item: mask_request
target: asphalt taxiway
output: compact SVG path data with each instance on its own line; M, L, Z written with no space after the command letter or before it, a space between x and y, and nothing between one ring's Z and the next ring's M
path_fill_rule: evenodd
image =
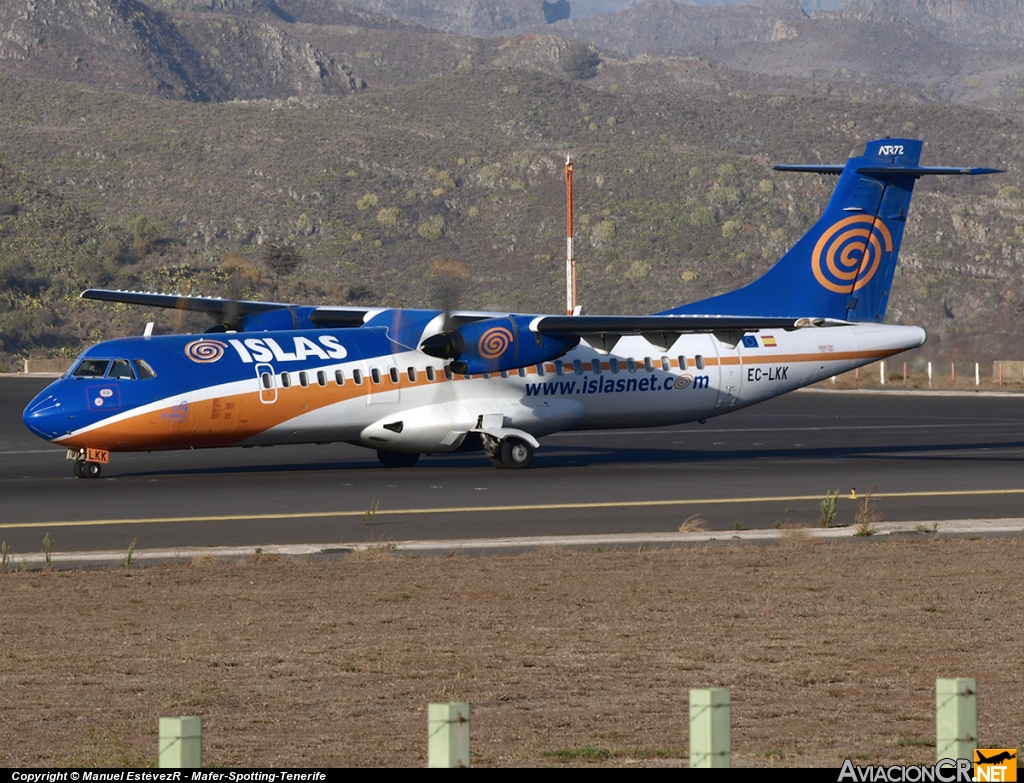
M198 547L248 547L338 542L447 541L512 537L675 533L684 521L699 516L709 531L734 531L814 524L825 491L840 491L837 524L851 524L861 496L873 490L876 508L888 523L1024 517L1024 396L984 394L891 394L802 391L706 422L655 429L566 433L543 438L532 468L524 471L497 470L480 454L425 457L413 469L384 469L372 451L342 444L114 455L99 481L74 479L63 451L35 438L21 423L21 411L46 379L0 376L0 536L13 552L39 552L48 533L55 552L121 550L133 539L137 548L175 550Z

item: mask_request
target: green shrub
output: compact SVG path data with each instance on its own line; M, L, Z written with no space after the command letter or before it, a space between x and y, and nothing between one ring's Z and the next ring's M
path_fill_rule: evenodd
M154 245L160 237L161 232L159 226L144 215L139 215L128 222L128 227L133 235L133 249L137 255L146 255L152 250Z
M377 215L377 220L380 225L389 230L397 227L398 218L401 211L398 207L387 207L380 210Z
M365 211L376 208L379 204L379 198L374 194L364 194L356 203L357 209L361 211Z
M594 226L592 230L592 239L595 245L605 244L613 242L616 236L616 226L614 222L606 219Z
M441 238L445 225L445 219L440 215L435 215L420 222L417 228L418 235L435 242Z
M690 213L688 217L690 224L697 227L711 227L715 226L717 221L714 210L706 206L696 206Z

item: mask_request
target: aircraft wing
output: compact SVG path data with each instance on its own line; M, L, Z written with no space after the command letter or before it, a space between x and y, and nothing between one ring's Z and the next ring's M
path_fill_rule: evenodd
M370 309L363 307L312 307L286 303L187 296L182 295L99 289L88 289L81 294L81 298L161 308L207 313L234 328L244 330L276 327L281 328L296 328L300 325L326 327L347 327L362 326ZM259 316L275 312L285 314L285 321L279 324L271 322L265 324L259 320Z
M150 307L194 311L218 315L226 311L230 311L238 315L246 315L293 307L289 304L254 301L233 300L211 297L197 297L169 294L99 289L87 289L81 294L81 298L138 305Z
M824 324L825 319L712 315L679 315L675 316L540 316L531 325L531 331L543 334L570 334L581 335L603 333L622 335L634 335L655 332L689 333L727 331L756 331L762 329L791 329Z
M736 316L724 315L677 315L673 316L542 316L531 321L530 328L536 334L563 337L576 336L601 353L609 353L621 337L627 335L641 335L651 344L667 350L682 333L714 333L727 342L736 343L744 333L768 329L791 329L822 326L847 326L847 322L832 319L812 318Z

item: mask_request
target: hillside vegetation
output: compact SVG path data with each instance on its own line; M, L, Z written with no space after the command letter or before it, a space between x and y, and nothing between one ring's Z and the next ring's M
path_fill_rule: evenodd
M982 360L1019 354L1024 197L1021 169L1024 137L1014 114L949 103L934 85L752 72L693 57L645 56L629 61L598 47L596 75L582 79L565 70L571 42L552 34L483 39L426 30L353 9L321 22L288 21L254 0L233 17L222 7L182 15L170 2L151 17L186 31L217 23L222 31L268 25L332 63L359 88L309 90L298 82L266 78L262 50L237 49L252 99L200 100L201 79L192 95L27 75L0 62L0 280L0 363L12 368L20 357L73 353L92 340L140 331L146 320L158 320L158 330L207 327L206 321L81 302L76 293L90 285L309 302L431 306L430 265L438 258L457 260L469 269L459 307L558 313L564 306L564 160L569 153L576 163L577 247L585 312L649 313L736 287L766 270L815 220L832 189L832 178L771 172L774 162L840 162L862 140L888 135L924 138L926 164L997 165L1010 173L971 181L945 177L919 183L889 310L889 321L920 324L930 331L927 355ZM308 0L277 4L297 18L328 6Z

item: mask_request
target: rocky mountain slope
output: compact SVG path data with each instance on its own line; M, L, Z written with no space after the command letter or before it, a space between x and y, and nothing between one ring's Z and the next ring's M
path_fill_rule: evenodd
M888 20L894 18L905 19L938 37L963 46L985 50L1002 50L1020 47L1024 39L1024 0L849 0L834 12L834 16L841 19L869 19Z
M481 35L485 36L507 34L519 28L539 26L569 16L569 3L564 0L549 1L544 0L472 0L351 0L351 4L378 13L392 16L406 22L417 23L434 29L466 35Z
M0 71L37 78L77 82L98 88L116 89L168 98L203 101L318 94L343 95L360 87L359 81L350 71L293 34L275 16L265 20L215 14L186 14L174 17L137 0L13 0L0 6Z

